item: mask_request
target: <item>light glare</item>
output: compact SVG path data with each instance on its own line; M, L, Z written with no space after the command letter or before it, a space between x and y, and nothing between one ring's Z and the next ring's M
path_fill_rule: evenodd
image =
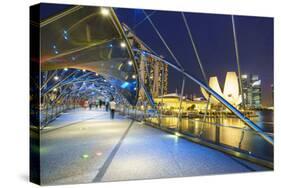
M108 16L110 12L109 13L109 9L105 8L101 8L101 14L105 16Z
M122 48L125 48L126 46L125 42L121 42L120 45Z

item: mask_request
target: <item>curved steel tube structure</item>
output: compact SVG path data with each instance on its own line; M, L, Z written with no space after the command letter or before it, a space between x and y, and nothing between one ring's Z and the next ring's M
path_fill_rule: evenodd
M41 30L42 45L41 54L41 65L42 71L55 70L66 68L85 69L92 72L97 72L107 78L111 78L118 81L117 86L121 88L121 92L129 101L131 105L136 105L140 86L144 87L140 80L138 72L138 66L135 57L135 52L145 52L138 49L132 49L131 45L113 9L107 8L109 12L108 18L104 18L99 15L100 8L96 7L93 8L77 6L56 16L45 21L40 24ZM149 52L144 53L168 65L179 72L184 76L191 80L204 89L232 112L248 126L269 143L273 146L273 139L265 133L253 122L221 96L202 81L193 76L181 67L167 61ZM148 99L152 106L154 106L152 97L146 93ZM123 83L125 85L131 85L131 87L124 86L122 89ZM120 43L124 43L122 48L122 44L120 48Z

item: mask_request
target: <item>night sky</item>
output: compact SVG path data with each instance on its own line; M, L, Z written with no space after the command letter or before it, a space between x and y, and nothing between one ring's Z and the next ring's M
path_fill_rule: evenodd
M232 29L231 20L231 15L191 13L185 13L189 25L203 65L208 77L217 75L221 86L223 88L225 76L227 71L237 71ZM241 72L248 74L258 74L262 82L262 101L263 105L272 105L272 95L271 84L273 84L273 18L241 16L235 16L236 28L240 58ZM181 64L182 64L185 70L198 78L203 79L190 40L186 31L182 17L179 12L165 11L157 11L151 17L152 20ZM157 53L164 56L167 60L175 63L167 50L148 21L144 21L135 28L133 27L145 18L142 10L132 9L115 8L116 13L121 23L127 24L137 35L141 39ZM180 91L182 77L175 71L169 68L169 92L175 92L176 89ZM46 5L41 7L41 18L43 19L64 9L70 7L62 5ZM190 81L186 81L185 93L188 95L193 94L201 96L199 87ZM151 13L151 10L146 10L147 15Z

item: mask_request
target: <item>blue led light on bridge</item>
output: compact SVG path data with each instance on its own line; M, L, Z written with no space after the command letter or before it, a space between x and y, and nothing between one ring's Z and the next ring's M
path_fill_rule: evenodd
M128 82L124 82L121 86L121 88L125 89L125 88L129 86L129 83Z
M63 31L63 36L65 40L68 40L68 34L66 30Z

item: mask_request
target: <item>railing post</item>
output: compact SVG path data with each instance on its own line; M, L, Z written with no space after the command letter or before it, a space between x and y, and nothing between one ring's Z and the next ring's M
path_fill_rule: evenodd
M178 118L176 130L179 131L180 129L180 128L182 121L182 107L183 95L185 84L185 76L182 81L181 93L180 98L180 102L178 114Z
M137 116L136 109L137 111L137 106L134 106L134 110L135 120L137 120Z
M215 139L215 143L219 145L220 143L220 129L221 127L216 125L216 134L214 135L216 135Z
M45 111L46 109L45 116L46 116L45 121L46 125L48 123L49 109L48 101L47 103L46 101L46 106Z

